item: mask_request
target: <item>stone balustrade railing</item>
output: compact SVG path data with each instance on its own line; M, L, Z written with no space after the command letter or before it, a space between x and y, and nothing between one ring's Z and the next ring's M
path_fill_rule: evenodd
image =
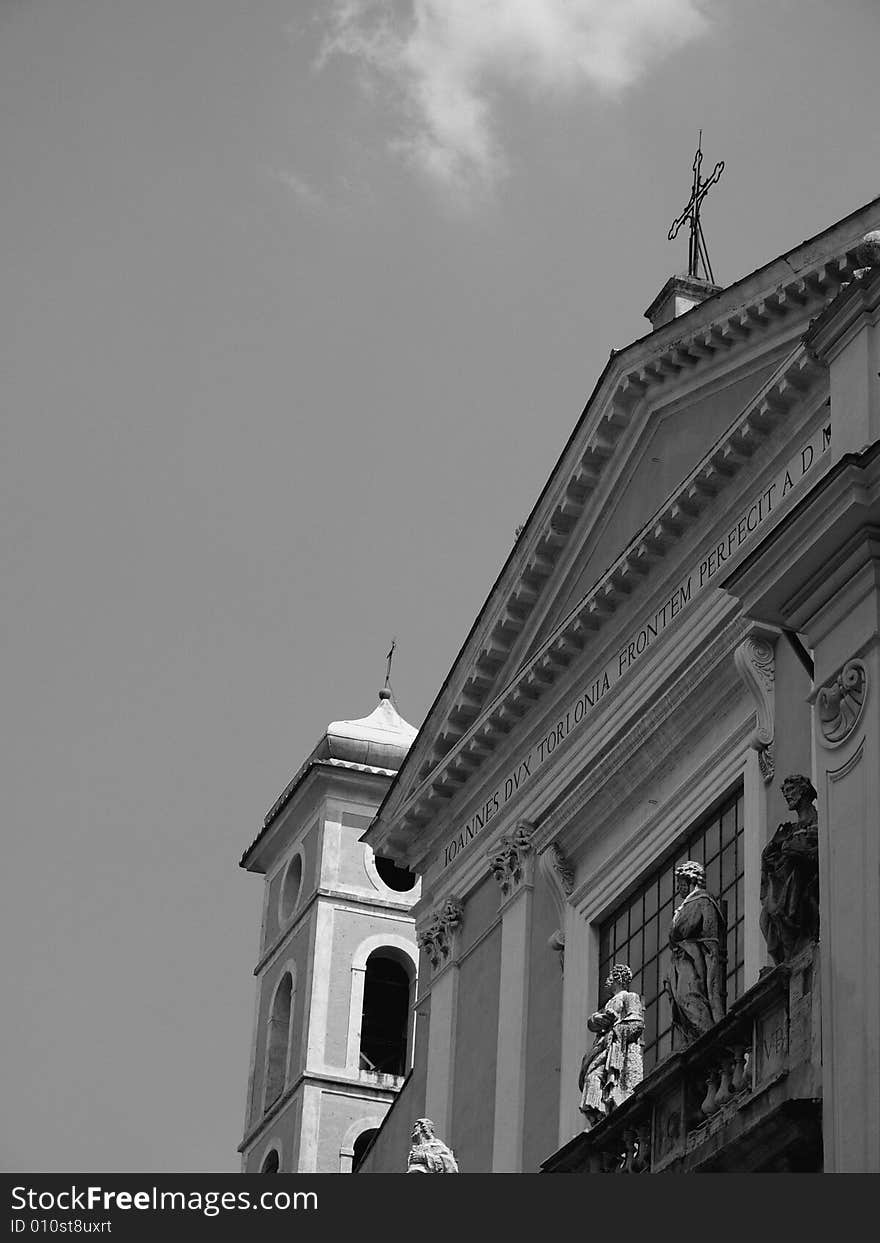
M815 945L793 961L771 969L731 1007L724 1019L692 1045L671 1055L650 1072L631 1097L594 1128L574 1138L541 1166L545 1172L647 1173L703 1170L792 1168L809 1167L819 1146L821 1081L818 991L818 949Z

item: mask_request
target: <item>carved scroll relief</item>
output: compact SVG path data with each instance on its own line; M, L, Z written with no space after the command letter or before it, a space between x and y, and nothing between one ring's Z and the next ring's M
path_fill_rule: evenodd
M771 632L755 631L744 639L734 652L734 661L740 676L754 699L756 711L756 727L750 739L750 746L758 752L759 768L766 783L772 781L775 771L774 744L775 690L775 646L776 636Z
M821 735L824 745L829 748L837 747L847 740L854 730L861 716L867 696L868 684L867 668L861 660L853 659L846 663L836 676L821 687L816 696L816 705Z

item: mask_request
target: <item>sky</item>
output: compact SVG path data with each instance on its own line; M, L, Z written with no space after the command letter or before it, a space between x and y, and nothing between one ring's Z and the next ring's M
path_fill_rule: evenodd
M270 806L332 719L366 716L375 705L392 636L398 640L391 682L403 717L420 725L611 351L648 331L642 314L669 275L686 267L686 240L666 236L687 198L699 128L707 167L726 161L702 216L716 279L727 285L880 194L880 6L869 0L324 0L0 0L0 352L3 629L0 757L5 814L0 931L4 1055L0 1062L0 1168L15 1172L235 1172L244 1116L263 882L236 866Z

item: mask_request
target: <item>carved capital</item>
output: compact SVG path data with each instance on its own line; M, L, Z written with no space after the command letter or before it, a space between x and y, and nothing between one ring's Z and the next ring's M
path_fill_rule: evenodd
M827 748L837 747L847 740L854 730L861 716L867 696L868 686L867 668L861 660L853 659L846 663L836 676L820 688L815 699L822 741Z
M526 859L532 852L531 839L535 831L535 826L527 821L521 821L510 833L501 837L495 849L489 857L489 863L494 876L505 898L521 884Z
M417 943L427 954L432 968L437 969L449 959L452 949L453 934L461 923L463 918L463 906L457 899L448 898L442 906L435 911L423 929L417 932Z
M774 749L775 679L775 633L764 630L755 630L739 644L734 653L734 660L736 668L754 700L756 713L756 727L750 739L750 746L758 752L760 770L765 781L770 783L775 773Z

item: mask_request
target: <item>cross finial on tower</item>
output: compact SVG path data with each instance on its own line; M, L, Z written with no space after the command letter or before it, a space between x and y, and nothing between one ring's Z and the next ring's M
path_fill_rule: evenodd
M393 637L391 647L386 657L387 665L385 683L385 689L389 689L390 685L390 676L394 652L396 647L396 637Z
M725 166L723 160L718 162L710 176L706 180L701 179L700 171L703 157L701 148L702 132L700 129L697 151L693 163L693 182L691 196L682 212L673 223L668 234L668 240L674 240L682 226L687 222L690 227L688 276L700 279L699 266L702 262L704 273L704 278L714 284L714 276L711 268L700 218L700 210L702 201L711 185L718 181Z

